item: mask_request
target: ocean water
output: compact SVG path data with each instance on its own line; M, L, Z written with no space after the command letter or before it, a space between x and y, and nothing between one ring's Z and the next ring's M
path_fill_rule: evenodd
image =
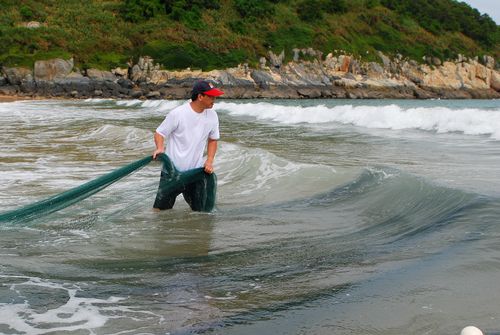
M221 137L215 166L219 181L217 210L210 214L192 213L181 198L172 211L152 212L160 169L156 161L93 196L59 212L16 223L3 223L0 227L0 334L409 334L458 334L466 325L475 325L488 334L500 334L500 100L443 101L347 100L217 100L216 107L220 119ZM0 212L11 210L69 189L153 153L152 133L167 112L183 101L51 100L0 103Z

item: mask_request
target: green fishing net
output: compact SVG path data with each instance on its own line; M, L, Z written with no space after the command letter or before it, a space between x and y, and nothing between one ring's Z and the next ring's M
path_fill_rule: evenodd
M166 155L162 154L159 158L163 163L159 186L156 198L153 207L161 210L172 208L177 196L182 193L186 201L190 206L192 210L197 211L208 212L212 211L215 205L217 180L215 173L209 174L205 173L203 168L192 169L184 172L177 171L174 165Z
M213 210L215 205L216 191L216 177L214 173L210 175L205 173L202 168L193 169L183 172L178 172L166 154L160 154L156 159L162 162L162 171L158 190L157 199L171 198L183 192L184 197L193 210L198 211L209 212ZM58 194L47 199L39 201L11 211L0 213L0 222L13 221L11 222L29 220L52 213L72 205L100 191L124 177L148 164L152 161L152 157L149 156L122 167L79 186ZM156 206L155 200L155 208L165 209Z

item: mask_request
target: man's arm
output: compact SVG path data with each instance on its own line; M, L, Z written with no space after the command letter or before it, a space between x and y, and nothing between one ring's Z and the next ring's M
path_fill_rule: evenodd
M161 153L164 153L165 149L164 146L164 142L165 140L163 136L157 132L155 132L154 135L154 140L156 147L156 149L153 154L153 159L156 159L157 155Z
M209 137L207 145L207 159L204 165L204 170L205 172L210 174L214 171L213 167L213 163L214 159L217 149L217 140L211 139Z

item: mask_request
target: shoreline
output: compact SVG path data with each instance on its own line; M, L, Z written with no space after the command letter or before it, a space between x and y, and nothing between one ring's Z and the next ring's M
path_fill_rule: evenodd
M2 68L3 77L0 73L0 101L9 101L31 99L77 99L102 98L153 100L164 99L168 100L189 98L193 84L199 80L208 80L225 92L223 99L425 99L500 99L500 72L494 65L494 59L488 59L482 63L475 60L460 59L446 62L439 66L432 66L398 58L391 60L383 55L384 65L372 62L362 63L348 55L335 56L329 55L324 60L306 61L296 61L283 64L262 65L259 69L250 68L246 65L220 70L205 71L188 69L179 71L162 70L150 57L140 58L137 64L125 69L118 68L107 71L92 69L81 71L75 69L73 60L54 59L36 62L34 68Z
M0 95L0 103L5 102L12 102L24 100L32 100L34 99L23 97L21 97L17 95L12 96L6 95Z
M294 100L311 99L385 100L390 99L413 100L429 100L433 99L454 100L489 100L500 99L500 93L494 90L452 89L443 89L412 87L367 87L317 86L279 86L269 87L265 89L257 87L225 85L216 85L226 93L219 100L242 99ZM191 95L191 83L187 85L150 85L124 89L117 83L106 81L94 81L76 91L74 85L55 85L50 89L32 89L27 91L18 86L0 93L0 103L28 100L48 100L52 99L71 100L96 99L151 100L176 100L189 99Z

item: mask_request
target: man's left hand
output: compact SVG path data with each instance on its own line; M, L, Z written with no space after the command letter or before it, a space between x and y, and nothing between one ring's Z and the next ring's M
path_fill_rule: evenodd
M204 167L204 171L209 174L212 174L214 171L212 163L207 161L206 163L205 161Z

